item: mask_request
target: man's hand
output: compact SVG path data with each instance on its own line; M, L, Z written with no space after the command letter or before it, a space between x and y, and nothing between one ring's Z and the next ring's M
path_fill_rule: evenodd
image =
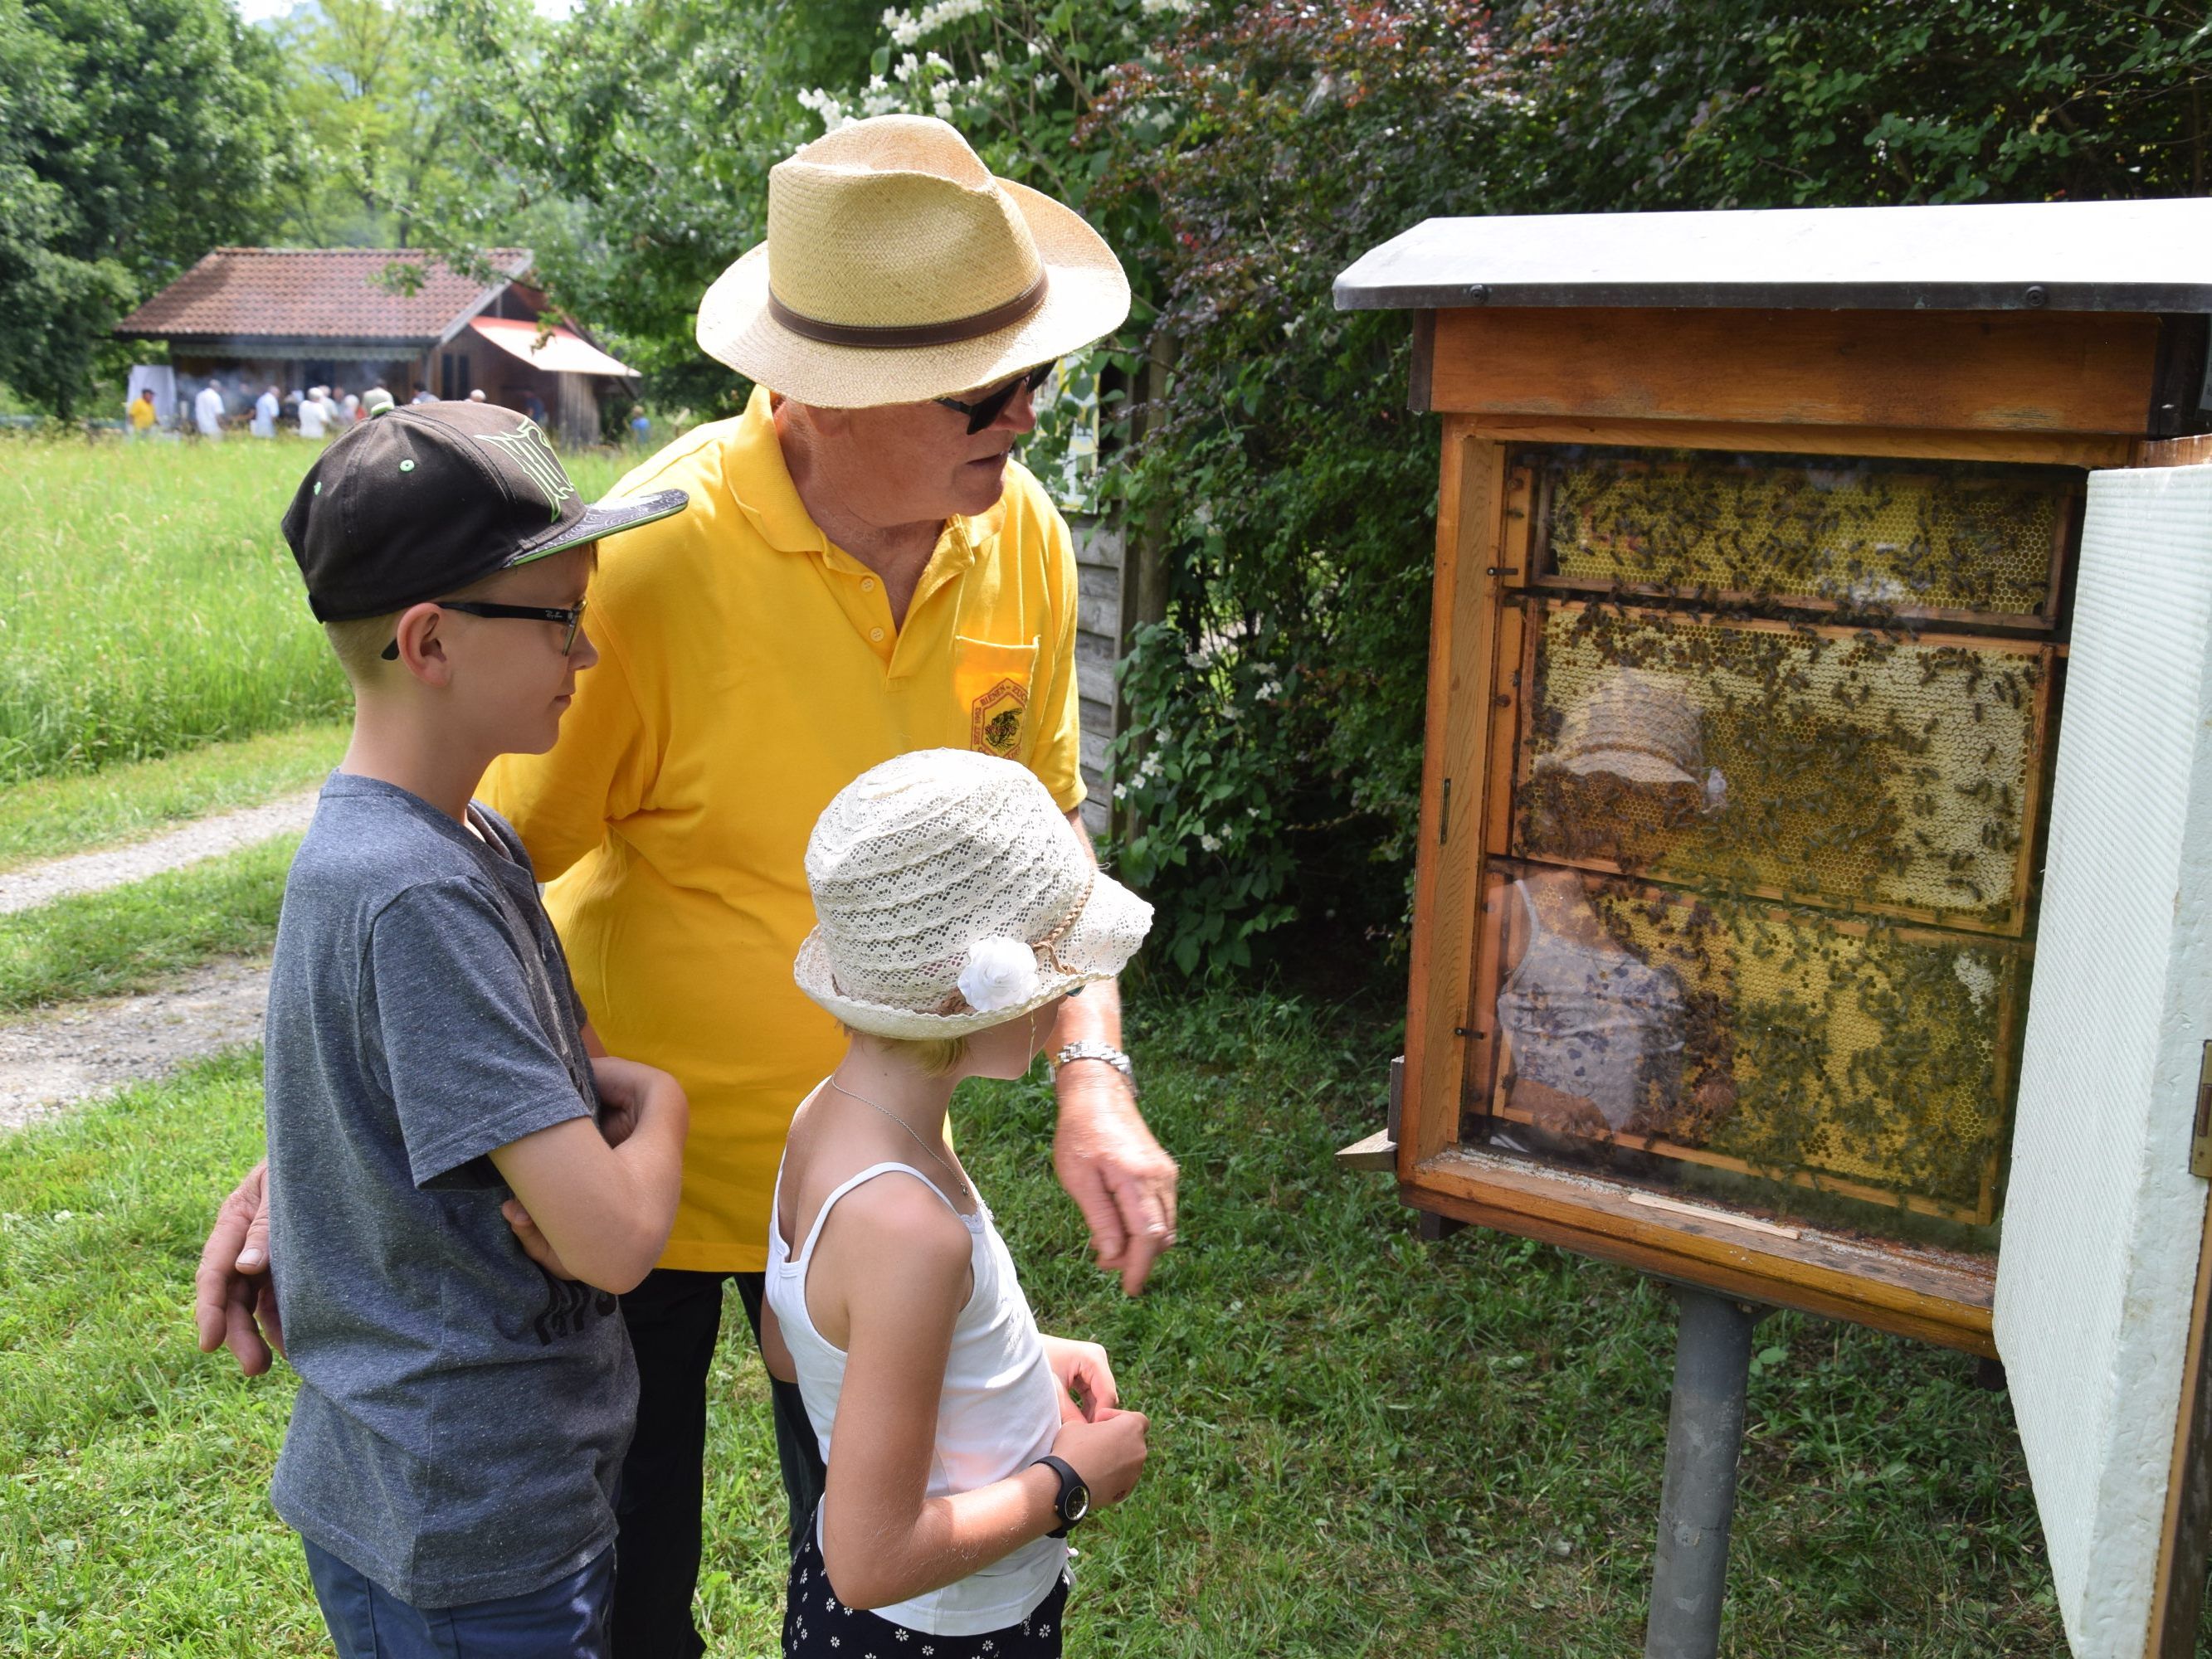
M1121 1274L1124 1292L1133 1297L1144 1288L1155 1259L1175 1242L1177 1166L1152 1135L1119 1072L1100 1060L1073 1060L1060 1069L1058 1089L1060 1112L1053 1152L1056 1176L1085 1215L1099 1267Z
M1041 1334L1041 1342L1049 1366L1060 1386L1060 1420L1096 1420L1104 1410L1119 1408L1118 1389L1107 1352L1101 1345Z
M264 1159L222 1200L196 1272L196 1318L200 1350L211 1353L227 1345L246 1376L260 1376L283 1351L283 1338L270 1266L266 1189L267 1164Z

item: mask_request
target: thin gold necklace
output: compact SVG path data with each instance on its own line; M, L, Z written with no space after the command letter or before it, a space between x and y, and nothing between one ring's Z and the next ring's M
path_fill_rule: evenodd
M837 1083L834 1074L825 1079L828 1085L837 1091L869 1106L904 1130L927 1155L952 1178L964 1198L972 1197L971 1190L963 1177L905 1121L887 1109Z

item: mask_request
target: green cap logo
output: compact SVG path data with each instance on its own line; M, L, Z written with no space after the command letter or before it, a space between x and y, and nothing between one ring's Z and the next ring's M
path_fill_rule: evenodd
M477 434L480 441L501 448L541 490L548 501L552 522L559 520L562 501L579 495L538 424L525 416L515 433L498 435Z

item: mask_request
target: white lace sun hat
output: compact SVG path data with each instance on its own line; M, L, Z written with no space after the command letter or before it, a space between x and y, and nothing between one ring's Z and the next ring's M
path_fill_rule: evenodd
M811 835L804 862L818 922L801 945L793 971L801 990L850 1028L894 1039L963 1036L1017 1018L1079 987L1116 975L1141 943L1151 924L1152 907L1095 866L1044 785L1018 763L977 753L944 749L910 752L874 767L842 789L823 812Z

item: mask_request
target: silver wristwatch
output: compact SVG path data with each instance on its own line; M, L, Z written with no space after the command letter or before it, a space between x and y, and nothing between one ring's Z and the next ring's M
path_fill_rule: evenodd
M1051 1056L1050 1069L1055 1080L1060 1067L1074 1060L1091 1060L1103 1061L1119 1072L1128 1084L1133 1097L1138 1093L1131 1059L1123 1050L1099 1040L1085 1039L1066 1044Z

